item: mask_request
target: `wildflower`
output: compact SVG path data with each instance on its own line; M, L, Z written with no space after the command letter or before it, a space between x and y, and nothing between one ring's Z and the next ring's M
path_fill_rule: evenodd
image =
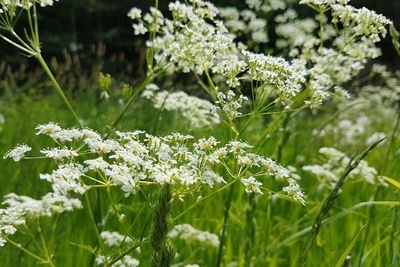
M392 21L383 16L378 14L375 12L364 7L359 9L353 7L348 5L345 6L341 5L332 5L332 14L334 18L334 21L341 21L345 27L352 27L356 35L361 35L369 37L375 42L380 41L380 36L385 37L387 33L386 26L392 24Z
M245 191L248 193L252 193L263 194L260 188L260 186L263 184L257 180L252 176L249 176L251 177L245 179L241 179L241 181L245 187Z
M3 159L11 158L15 161L17 162L24 158L25 157L25 153L31 151L32 149L32 148L25 144L24 144L16 146L14 149L13 149L7 152L3 157Z
M304 199L304 194L301 190L300 186L296 183L294 179L288 179L289 185L283 188L283 191L287 193L287 195L291 197L295 200L299 202L304 205L306 204L306 203Z
M191 96L182 91L172 92L162 91L156 92L158 89L158 87L151 85L146 88L142 95L152 101L155 108L160 110L175 111L179 112L184 118L188 120L192 128L197 128L208 127L220 123L220 116L216 113L212 114L211 115L209 111L214 108L215 108L213 104L206 100L197 97Z
M145 26L141 23L137 24L132 24L132 26L134 30L134 34L137 35L142 35L146 33L147 32L147 28L145 28Z
M77 151L73 150L74 149L62 148L52 148L50 149L45 149L41 150L41 153L45 155L46 157L51 158L58 160L60 160L64 158L68 158L77 157L78 155Z
M181 225L176 225L169 231L168 236L170 238L177 238L190 241L196 241L206 245L209 245L214 247L218 247L220 243L218 236L212 233L206 231L202 231L194 228L192 225L188 224L179 224Z
M352 160L344 153L334 148L327 147L319 148L319 153L323 155L327 160L327 161L320 165L314 165L304 166L302 170L308 171L312 173L319 178L322 178L322 183L330 182L332 186L339 178ZM374 168L369 166L365 160L361 160L356 168L349 173L349 178L351 179L360 178L364 179L367 183L374 184L379 183L384 185L381 179L379 179L377 170Z
M48 135L52 134L61 130L61 128L58 124L52 122L45 124L41 124L35 127L37 128L35 128L37 131L36 135L42 135L40 134Z
M139 9L135 7L134 7L130 9L127 15L130 18L134 20L136 19L140 19L141 17L142 11Z
M29 219L41 217L47 217L55 214L59 214L64 212L82 208L81 202L77 199L70 198L52 193L47 194L38 200L25 196L20 196L12 193L5 196L5 199L3 203L6 207L0 209L0 246L4 245L7 241L3 238L6 236L15 234L18 226L25 225Z
M114 232L104 231L100 233L100 236L106 246L111 247L119 246L128 244L132 242L132 240L130 237L124 236L117 232Z
M40 179L45 180L51 183L55 194L66 196L69 191L72 191L76 193L83 194L86 192L86 188L80 179L81 175L82 177L86 171L83 165L75 163L69 163L61 165L55 170L50 174L40 174Z
M106 170L109 165L109 163L104 160L103 157L101 157L91 160L87 160L84 162L88 167L88 169L93 170L102 170L102 171Z

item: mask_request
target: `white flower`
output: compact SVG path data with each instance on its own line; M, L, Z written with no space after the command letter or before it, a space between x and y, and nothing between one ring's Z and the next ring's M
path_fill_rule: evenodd
M217 113L211 114L209 111L215 108L213 104L206 100L197 97L191 96L182 91L170 92L165 91L161 91L155 92L159 89L154 85L152 85L147 87L142 96L149 99L153 102L155 108L160 110L175 111L179 112L190 124L194 128L199 128L208 127L220 123L220 118Z
M46 124L41 124L36 127L35 129L37 130L37 135L44 134L44 135L48 135L52 134L61 130L61 128L58 124L51 122Z
M131 8L127 14L127 16L134 20L136 19L140 19L141 17L142 11L139 9L135 7L134 7L132 8Z
M291 197L295 200L299 202L304 205L306 204L305 200L304 199L304 194L301 190L300 186L298 185L294 179L288 179L289 185L283 188L283 191L287 193L287 195Z
M77 157L78 155L77 151L73 150L75 149L61 148L53 148L49 149L44 149L40 151L43 155L44 154L46 157L58 160L60 160L64 158L70 158Z
M24 144L16 146L14 149L13 149L7 152L3 157L3 159L10 158L17 162L24 158L25 157L25 153L31 151L32 149L32 148L25 144Z
M81 202L77 199L74 199L52 193L48 193L39 200L33 199L27 196L20 196L13 193L5 196L5 199L3 203L6 207L0 209L0 247L6 243L5 239L1 237L15 234L18 226L27 224L27 220L45 216L47 217L56 214L62 213L66 211L73 211L71 210L82 208Z
M169 239L170 238L177 238L190 241L195 241L199 242L203 244L210 245L214 247L218 247L220 243L218 236L212 233L206 231L202 231L194 228L192 225L188 224L179 224L181 225L176 225L172 228L168 234Z
M104 160L103 157L101 157L91 160L87 160L83 163L87 164L88 168L91 170L100 170L104 171L109 165L109 163Z
M358 9L348 5L345 6L337 4L338 5L332 5L332 14L335 21L340 20L345 27L351 27L357 35L362 35L370 37L374 42L380 41L380 36L385 37L387 33L386 26L392 24L392 21L383 16L378 14L375 12L364 7Z
M241 179L242 184L245 186L245 191L248 193L252 193L263 194L260 188L261 185L262 187L262 183L257 180L252 176L249 176L251 177L245 179Z
M121 235L120 233L116 232L102 231L104 232L101 232L100 236L106 246L111 247L119 246L124 245L130 244L132 241L132 239L130 237Z
M146 33L147 32L147 28L141 23L137 24L132 24L132 26L134 30L134 34L137 35L142 35Z

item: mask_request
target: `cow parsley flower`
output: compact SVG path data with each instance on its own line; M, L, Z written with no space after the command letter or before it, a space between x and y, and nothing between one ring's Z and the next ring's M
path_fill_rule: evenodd
M70 158L77 157L78 155L77 151L73 149L63 148L53 148L49 149L45 149L41 150L41 153L45 155L46 157L51 158L56 160L60 160L66 158Z
M348 5L345 6L341 5L332 5L332 13L335 22L338 21L342 22L345 27L348 27L354 30L355 34L369 37L375 42L380 41L380 36L385 37L387 33L386 27L393 22L382 15L376 13L376 12L363 7L359 9Z
M141 18L142 10L139 9L135 7L134 7L132 8L131 8L127 14L128 17L134 20L136 19L140 19Z
M303 169L304 170L312 173L319 178L320 178L323 184L329 184L333 186L348 166L352 159L350 158L344 153L334 148L328 147L323 147L318 151L327 159L323 164L317 165L304 166ZM379 183L385 185L382 180L378 176L378 171L374 168L368 165L368 164L365 160L361 160L357 167L349 173L349 179L362 178L367 182L371 184L375 184Z
M176 225L169 231L168 236L170 238L178 238L183 240L192 241L196 241L203 244L212 246L214 247L218 247L220 243L218 236L214 234L209 232L196 229L191 225L189 224L179 224L181 225Z
M260 188L260 186L263 184L257 180L252 176L249 176L251 177L245 179L241 179L241 181L244 185L245 187L245 191L248 193L252 193L263 194Z
M108 231L104 231L100 233L100 236L106 246L110 247L114 247L118 246L125 245L132 243L132 239L130 237L121 235L119 232L117 232L113 231L113 232Z
M6 153L3 157L3 159L11 158L15 161L17 162L24 158L25 157L25 153L31 151L32 149L31 147L25 144L21 144L23 145L19 145L14 148Z
M191 96L186 93L182 91L171 92L165 91L156 91L159 89L153 85L149 85L143 93L142 96L147 98L151 100L153 104L156 109L171 111L176 111L180 113L190 124L192 128L198 128L209 127L216 124L220 124L220 116L216 113L212 113L209 111L215 108L213 104L206 100L197 97Z
M289 185L283 188L283 191L287 193L286 194L302 204L305 205L306 203L304 199L304 194L301 190L300 186L292 179L288 179Z
M67 197L52 193L47 194L38 200L32 198L27 196L20 196L12 193L5 196L5 199L3 203L6 207L0 209L0 247L6 243L5 237L15 234L19 226L26 224L28 220L40 217L47 217L54 214L58 214L76 209L82 208L81 202L77 199Z

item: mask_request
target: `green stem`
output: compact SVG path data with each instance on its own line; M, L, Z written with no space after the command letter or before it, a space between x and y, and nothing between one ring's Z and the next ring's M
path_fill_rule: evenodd
M230 189L227 201L226 202L224 215L224 219L222 231L220 237L220 242L218 252L217 261L216 266L219 267L221 266L221 264L223 256L224 247L226 240L226 231L229 218L230 207L231 207L233 197L234 193L234 187L233 185Z
M26 249L19 244L6 237L3 237L6 241L14 246L18 249L22 251L28 255L42 262L47 262L46 259L45 259Z
M170 267L175 255L175 250L169 242L167 237L169 229L168 221L171 208L172 204L172 194L171 190L170 185L166 184L161 190L161 191L156 208L156 211L154 215L153 224L150 236L150 241L153 253L152 254L150 266L155 267Z
M75 112L60 86L50 69L40 53L39 53L35 55L36 58L39 62L43 68L50 79L54 87L59 95L62 99L65 104L73 116L79 126L83 126Z
M132 103L135 99L146 87L151 81L154 78L152 74L149 74L146 78L139 86L135 91L135 92L129 99L120 113L114 121L111 126L111 128L107 136L108 137L112 132L121 120L125 114Z
M230 182L226 184L217 190L213 192L206 196L199 199L194 203L174 218L173 218L171 222L173 223L175 222L184 215L195 207L200 203L205 200L213 196L229 187L235 183L238 179L235 179Z
M103 252L105 251L104 248L103 243L101 239L99 231L94 217L90 202L88 194L86 192L85 196L85 200L87 208L87 212L93 225L95 232L97 238L100 246Z

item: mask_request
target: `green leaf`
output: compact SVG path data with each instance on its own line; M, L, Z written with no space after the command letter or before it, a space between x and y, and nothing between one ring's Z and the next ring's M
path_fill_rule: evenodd
M350 243L341 256L339 260L336 264L335 267L342 267L345 261L346 261L346 257L349 255L355 244L359 236L365 227L367 225L364 225L356 235L355 235Z
M400 45L399 41L400 37L400 34L396 29L392 23L390 26L390 34L392 38L392 42L395 49L399 56L400 56Z
M389 177L383 176L382 178L387 182L394 186L398 189L400 189L400 182L394 179Z

